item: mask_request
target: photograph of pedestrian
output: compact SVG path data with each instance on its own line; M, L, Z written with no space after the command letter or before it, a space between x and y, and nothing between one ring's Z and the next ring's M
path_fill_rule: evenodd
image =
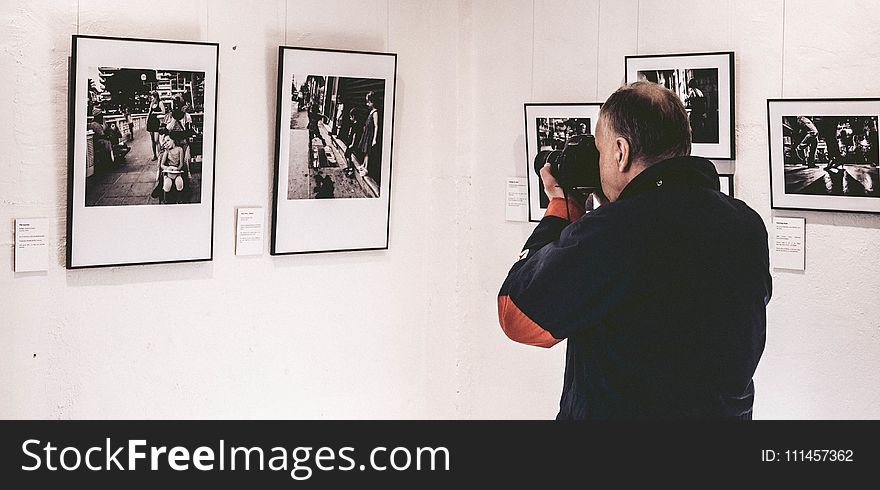
M301 75L293 74L292 85L295 89L291 104L289 165L287 199L378 198L381 192L382 158L381 104L385 90L385 80L341 77L309 74ZM322 184L310 186L314 181Z
M702 53L671 55L643 55L626 57L626 82L647 81L661 85L676 94L683 103L688 114L692 137L692 154L714 159L732 159L735 155L733 109L733 77L734 61L732 52L717 53Z
M218 44L126 39L92 36L73 36L70 112L68 226L68 268L199 260L209 260L212 255L213 184Z
M768 101L768 106L771 140L771 171L774 205L823 209L858 211L880 211L880 176L880 143L878 139L878 120L880 116L880 101L873 99L776 99Z
M715 68L705 69L648 70L638 72L638 80L651 82L660 84L677 94L684 104L689 118L692 136L692 143L710 143L717 144L719 139L718 82L718 70Z
M540 152L553 151L562 151L570 138L577 135L594 135L598 115L601 104L594 103L572 104L540 103L528 103L524 105L525 114L526 156L527 161L526 170L529 198L529 220L535 222L540 221L549 205L549 200L543 188L542 181L533 168L534 163Z
M319 252L384 249L388 247L393 119L396 73L396 54L390 53L283 47L279 48L278 91L274 206L271 251L272 255Z

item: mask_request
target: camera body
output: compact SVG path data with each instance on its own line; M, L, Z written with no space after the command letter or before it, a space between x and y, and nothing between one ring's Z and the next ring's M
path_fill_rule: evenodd
M599 153L596 146L594 136L581 134L570 137L562 150L547 150L538 152L533 163L535 172L539 175L542 167L549 162L551 166L551 173L556 179L561 187L569 191L577 191L588 193L601 188L599 173Z
M599 151L596 147L596 140L594 136L589 134L581 134L570 137L562 150L546 150L538 152L534 160L535 172L540 176L541 169L545 164L550 163L550 172L556 179L561 187L569 191L580 191L586 193L592 192L602 187L599 177Z

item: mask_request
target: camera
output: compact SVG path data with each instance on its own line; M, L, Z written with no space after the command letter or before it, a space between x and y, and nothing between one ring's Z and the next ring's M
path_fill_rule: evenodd
M540 177L540 170L548 162L551 166L550 171L562 188L571 191L591 192L601 188L599 173L599 155L593 135L579 134L570 137L562 150L546 150L538 152L534 161L534 170Z

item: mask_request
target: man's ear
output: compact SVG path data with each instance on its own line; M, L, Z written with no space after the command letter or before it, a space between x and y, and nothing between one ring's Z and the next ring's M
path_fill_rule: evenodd
M631 165L630 152L630 143L624 138L618 136L615 140L615 154L617 157L618 172L622 173L626 173L629 169Z

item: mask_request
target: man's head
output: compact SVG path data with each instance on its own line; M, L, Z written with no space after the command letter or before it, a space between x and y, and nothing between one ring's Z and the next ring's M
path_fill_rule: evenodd
M615 201L628 183L646 168L658 162L679 156L689 155L691 150L691 137L688 117L682 102L674 93L660 85L649 82L639 81L622 87L609 97L602 107L598 121L595 141L600 154L600 178L603 191L610 201Z

